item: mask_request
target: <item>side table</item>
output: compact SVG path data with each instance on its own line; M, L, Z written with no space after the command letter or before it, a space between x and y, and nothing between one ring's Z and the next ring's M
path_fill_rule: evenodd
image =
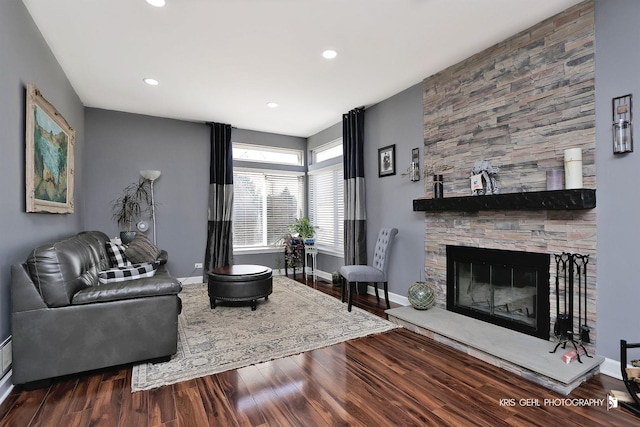
M313 276L313 281L316 282L317 278L317 272L316 274L317 266L317 247L314 245L309 245L305 244L305 249L304 247L305 255L305 263L306 265L307 256L311 255L311 272ZM308 274L307 271L304 271L304 276L306 280Z

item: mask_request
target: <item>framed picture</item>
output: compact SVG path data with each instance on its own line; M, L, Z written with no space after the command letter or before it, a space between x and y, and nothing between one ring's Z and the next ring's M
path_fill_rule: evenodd
M74 158L75 132L54 106L45 99L35 85L27 84L26 113L26 165L25 169L26 177L26 212L69 213L74 213L73 191L74 187Z
M383 177L388 176L395 175L396 171L395 146L396 144L381 148L378 151L378 163L379 177Z

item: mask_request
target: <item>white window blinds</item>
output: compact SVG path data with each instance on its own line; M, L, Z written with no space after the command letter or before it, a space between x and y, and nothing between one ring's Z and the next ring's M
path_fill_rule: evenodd
M316 244L339 252L343 252L344 242L344 189L343 166L339 164L309 172L309 217L312 224L317 227L316 232Z
M300 174L293 174L236 170L234 175L233 239L235 248L265 247L274 244L289 231L288 226L293 224L304 209L304 176Z

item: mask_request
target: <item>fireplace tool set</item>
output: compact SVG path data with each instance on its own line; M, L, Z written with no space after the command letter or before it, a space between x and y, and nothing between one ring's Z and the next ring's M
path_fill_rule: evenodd
M587 357L591 357L584 346L584 343L590 343L590 330L587 324L587 266L589 259L589 255L566 253L555 254L556 270L555 288L556 292L556 320L554 326L554 334L559 341L551 353L555 353L560 345L564 349L569 341L573 346L576 352L577 360L581 363L579 347ZM578 309L577 313L578 323L578 333L574 331L575 322L574 309L576 278L577 280L577 295ZM561 312L561 299L563 308Z

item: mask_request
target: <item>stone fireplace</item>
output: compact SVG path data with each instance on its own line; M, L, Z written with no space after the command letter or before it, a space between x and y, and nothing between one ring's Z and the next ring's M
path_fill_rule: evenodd
M488 249L460 246L446 246L447 266L447 310L544 339L549 339L549 279L550 257L546 254Z
M546 193L546 172L551 169L563 169L563 152L569 148L581 148L583 155L583 186L595 193L595 93L594 6L592 1L579 4L424 80L423 85L424 119L424 163L431 173L442 174L444 179L444 203L470 196L470 172L476 160L488 160L501 170L496 174L500 195L475 197L526 196L533 193ZM546 209L544 205L532 210L527 205L503 206L491 203L479 207L448 207L425 212L425 278L435 286L438 307L445 308L451 296L447 290L447 246L464 246L497 250L526 252L550 256L564 252L590 254L590 266L586 305L592 333L591 344L595 347L597 257L596 248L596 210L593 206ZM551 332L556 310L548 309L548 327L538 326ZM425 199L433 199L433 184L425 179ZM546 276L552 284L555 280L555 265L548 268ZM548 304L555 309L555 295L550 291Z
M560 353L553 353L555 343L547 340L556 318L556 263L547 261L564 252L589 256L589 278L583 280L583 306L587 313L591 333L589 351L595 349L597 324L596 301L597 256L596 249L595 98L594 1L585 1L428 78L423 81L424 133L424 164L429 175L443 174L443 199L434 199L432 181L425 179L425 197L413 201L413 210L425 212L425 280L435 288L437 307L424 311L402 306L388 310L390 320L563 394L568 394L597 371L604 358L597 355L580 363L564 364ZM457 270L448 269L447 255L450 247L464 247L532 254L544 258L544 266L509 266L495 260L481 261L478 265L463 259ZM581 148L583 156L583 189L546 191L546 172L553 169L563 169L564 149ZM500 195L472 196L470 185L471 169L477 160L487 160L498 169L497 182ZM476 314L493 313L496 318L527 326L534 317L536 334L508 329L446 310L453 300ZM463 290L447 289L449 274L457 275ZM531 295L534 281L536 296Z

